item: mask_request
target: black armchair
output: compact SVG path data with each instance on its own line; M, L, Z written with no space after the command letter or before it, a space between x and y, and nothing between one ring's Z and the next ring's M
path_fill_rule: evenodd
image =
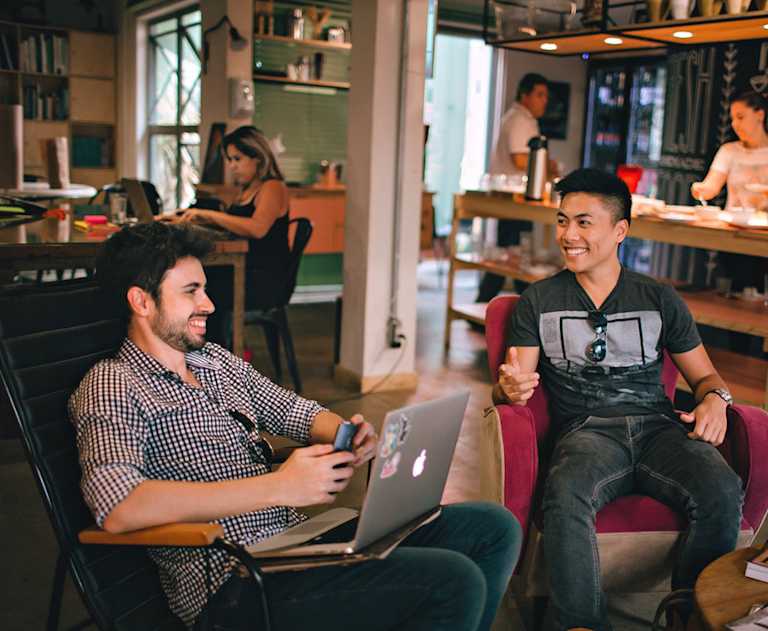
M114 536L96 527L80 492L80 471L74 428L68 419L66 405L72 391L95 362L114 353L122 341L125 326L92 282L70 281L64 283L11 287L0 292L0 375L23 438L26 452L59 544L59 557L56 565L47 623L49 631L57 630L64 577L68 570L94 622L100 629L169 631L184 628L183 623L169 610L155 566L146 553L145 546L209 546L221 549L238 558L262 588L260 569L243 549L226 541L218 524L173 524ZM263 589L261 591L265 629L269 629L269 616Z

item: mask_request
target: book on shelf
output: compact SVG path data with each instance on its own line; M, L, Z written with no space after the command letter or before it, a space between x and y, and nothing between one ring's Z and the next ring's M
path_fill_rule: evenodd
M8 70L15 70L16 66L12 51L12 47L8 42L9 34L1 31L0 36L0 68Z
M751 560L747 561L745 573L746 577L766 582L768 582L768 546L764 546L760 552Z
M48 33L41 33L26 37L22 40L19 47L20 53L20 68L22 72L64 75L68 73L68 42L65 36Z

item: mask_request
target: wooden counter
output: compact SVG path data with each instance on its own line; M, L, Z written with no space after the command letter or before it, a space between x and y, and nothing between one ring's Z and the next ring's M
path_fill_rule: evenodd
M639 216L632 219L629 236L658 242L755 256L768 257L768 230L755 230L736 228L722 222L705 222L677 223L650 216ZM556 225L556 206L527 200L522 195L514 193L487 192L469 192L455 197L456 214L462 217L482 217L502 219L513 219L533 221L547 225Z

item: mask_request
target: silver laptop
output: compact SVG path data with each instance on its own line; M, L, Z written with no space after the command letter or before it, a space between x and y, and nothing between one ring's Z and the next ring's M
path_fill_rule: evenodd
M126 194L133 210L134 214L140 223L152 223L154 219L150 203L146 195L144 188L139 179L125 178L121 178L121 184L126 192Z
M317 555L352 555L399 530L411 526L409 532L437 516L443 492L469 396L467 390L446 397L405 407L388 413L384 421L365 499L359 517L356 510L345 508L332 509L281 533L246 548L254 557L307 557Z

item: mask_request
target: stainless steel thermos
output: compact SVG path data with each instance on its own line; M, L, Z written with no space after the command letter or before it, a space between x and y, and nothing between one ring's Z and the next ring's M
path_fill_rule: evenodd
M547 140L546 136L534 136L528 141L529 153L527 168L527 182L525 195L526 199L541 201L543 198L547 176L548 157Z

